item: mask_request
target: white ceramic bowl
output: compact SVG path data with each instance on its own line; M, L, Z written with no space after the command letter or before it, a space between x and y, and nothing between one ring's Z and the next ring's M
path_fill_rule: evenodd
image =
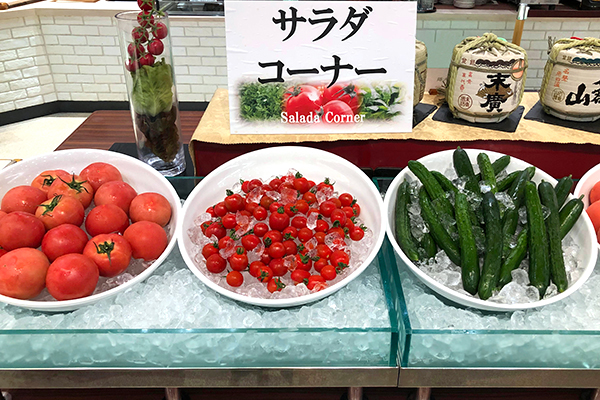
M596 183L600 181L600 163L585 173L579 181L574 190L574 196L578 198L582 195L584 195L582 200L584 204L584 211L590 205L589 194L591 190ZM596 242L596 243L600 250L600 243Z
M13 305L35 310L53 312L73 310L116 295L150 276L153 272L167 257L175 245L177 227L180 223L181 203L176 191L166 178L146 164L133 157L110 151L87 149L57 151L33 157L8 167L0 171L0 199L12 187L30 183L37 175L45 170L58 169L63 169L68 172L77 174L88 165L94 162L104 162L112 164L120 170L124 181L130 184L138 193L151 192L156 192L165 196L172 206L172 216L168 225L169 235L169 242L167 248L154 263L132 279L121 285L100 293L79 299L60 301L44 301L22 300L0 295L0 301Z
M213 171L200 182L188 197L183 207L182 216L183 222L177 232L178 244L183 258L190 269L202 282L214 290L237 301L265 307L287 307L300 305L321 299L337 291L360 275L375 258L381 246L385 233L383 201L373 182L357 167L343 158L328 152L308 147L274 147L254 151L238 157L222 165ZM261 178L263 181L276 174L281 175L286 173L291 169L295 169L308 178L316 181L329 177L335 184L334 189L339 193L348 192L358 199L361 209L360 217L366 226L372 230L374 244L362 264L343 280L323 290L300 297L281 299L267 299L251 297L239 294L220 286L211 280L198 268L193 260L196 245L192 243L188 235L188 230L194 226L194 219L209 207L223 200L225 196L225 190L230 188L241 179Z
M387 214L386 219L386 232L395 251L412 272L430 288L439 294L459 304L484 310L495 311L512 311L539 307L559 301L567 297L579 289L590 276L595 266L598 249L596 245L596 238L591 221L584 212L569 234L582 250L578 255L584 270L579 279L571 284L567 290L552 297L529 303L504 304L483 300L460 293L438 282L416 266L402 251L395 238L394 207L399 185L407 178L412 182L417 179L406 166L393 180L385 195L384 206ZM452 167L452 155L454 150L447 150L428 155L418 160L430 169L443 172ZM477 154L481 152L486 152L492 162L504 154L476 149L465 149L473 164L475 162ZM527 168L530 164L511 156L511 161L506 170L510 172ZM554 185L557 181L546 173L537 168L532 180L538 183L542 180L548 181Z

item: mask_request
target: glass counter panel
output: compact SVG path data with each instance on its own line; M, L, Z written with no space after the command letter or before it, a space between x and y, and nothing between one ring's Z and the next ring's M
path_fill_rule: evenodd
M506 313L481 311L460 306L436 294L426 286L413 274L399 257L394 252L394 260L398 268L401 287L398 293L398 303L402 308L401 330L406 332L405 345L398 348L402 367L419 367L452 368L469 367L492 368L600 368L600 277L598 264L592 275L579 291L562 301L537 309ZM382 193L386 190L392 178L378 178L378 184Z

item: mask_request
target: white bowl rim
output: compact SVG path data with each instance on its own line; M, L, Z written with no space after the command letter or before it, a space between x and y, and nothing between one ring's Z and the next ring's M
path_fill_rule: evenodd
M386 214L386 233L395 251L414 274L418 276L428 287L440 295L463 306L472 307L488 311L514 311L541 307L562 300L575 292L587 281L594 269L598 252L598 247L593 245L591 257L592 262L587 265L578 280L563 292L549 298L530 303L504 304L471 297L451 289L437 281L417 267L408 258L401 249L395 238L388 215ZM384 206L386 213L392 200L391 192L397 188L406 173L411 173L406 166L391 182L384 199ZM493 160L506 154L482 149L464 147L471 158L481 151L488 154ZM536 167L536 176L555 185L558 181L542 170ZM454 152L454 148L427 155L419 159L420 162L441 155ZM593 232L593 226L587 214L582 213L583 220L588 232ZM516 160L530 166L530 164L516 157L511 156L511 161ZM571 193L568 199L575 198Z
M577 198L584 194L583 202L584 204L584 212L589 206L589 193L583 193L583 186L592 176L600 171L600 163L599 163L587 171L579 180L574 190L574 196ZM598 249L600 250L600 242L596 241Z
M177 235L180 252L186 264L193 274L210 288L223 295L237 301L257 306L279 308L298 306L316 301L331 295L348 284L360 275L373 261L379 252L385 237L385 232L383 200L374 183L358 167L347 160L333 153L323 150L305 146L275 146L261 149L246 153L223 164L207 175L216 174L232 165L249 157L253 157L257 154L261 154L267 157L272 153L284 151L303 152L311 152L316 156L320 154L335 158L340 162L360 172L361 180L370 184L369 189L377 200L379 211L378 215L381 220L381 224L377 239L374 243L374 249L356 270L348 276L334 285L320 291L303 296L281 299L267 299L250 297L230 291L207 278L197 267L185 248L184 237L187 233L183 231L183 223L178 228ZM195 197L204 187L203 183L207 182L206 177L193 189L183 206L181 221L184 220L191 203L189 199Z
M8 304L38 311L54 312L71 311L81 307L93 304L97 302L113 296L146 279L159 267L169 255L175 246L178 228L182 224L181 213L181 202L177 193L169 181L167 187L171 196L178 200L172 207L177 208L174 214L178 216L167 247L163 252L160 257L153 262L150 266L130 280L120 285L103 292L76 299L59 301L41 301L23 300L1 295L0 296L0 301ZM0 171L0 176L5 172L17 169L25 163L34 162L49 157L50 155L65 154L65 158L69 155L89 155L91 154L101 156L109 153L111 157L132 162L137 163L149 173L159 179L167 179L153 168L134 157L124 154L107 150L93 149L68 149L66 150L58 150L51 153L47 153L34 156L12 165ZM94 161L90 160L90 163L100 161L100 159Z

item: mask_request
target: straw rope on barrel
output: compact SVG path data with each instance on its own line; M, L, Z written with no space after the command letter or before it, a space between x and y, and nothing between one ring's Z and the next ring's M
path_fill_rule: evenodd
M471 122L493 123L501 121L509 116L519 105L523 96L527 65L527 54L523 48L499 38L494 33L486 33L480 37L468 37L455 46L448 74L446 93L446 100L455 118L462 118Z
M413 107L415 106L423 99L425 88L427 73L427 50L426 45L422 42L416 39L415 44L415 67L414 84L413 103Z
M560 39L553 45L544 69L544 76L539 94L540 100L545 112L562 119L583 122L591 122L600 118L600 39L588 37L583 39Z

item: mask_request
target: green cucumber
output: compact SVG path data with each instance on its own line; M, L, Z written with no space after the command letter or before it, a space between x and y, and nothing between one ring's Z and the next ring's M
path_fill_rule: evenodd
M422 257L426 259L434 258L437 253L437 246L433 238L430 233L426 232L423 236L419 243Z
M512 281L512 276L511 272L518 267L525 258L527 254L528 246L528 232L527 228L523 228L517 237L517 242L515 247L510 250L504 259L502 265L498 284L498 288L500 288Z
M561 240L565 237L572 228L582 213L584 208L583 199L584 195L582 195L576 199L572 199L568 202L561 208L559 213L560 229L559 231Z
M525 202L527 211L527 215L529 234L528 238L529 246L529 276L531 284L538 289L540 297L542 299L549 284L550 276L549 257L546 228L543 216L541 203L535 183L528 181L525 185Z
M497 183L493 167L487 154L485 153L479 153L477 157L477 162L479 166L481 175L481 180L485 185L489 186L492 193L497 193Z
M562 207L568 197L574 182L571 175L569 175L560 179L554 188L556 194L557 200L558 208Z
M464 289L473 295L477 293L480 276L478 253L476 244L469 215L470 206L465 194L459 192L456 196L455 203L455 212L459 238L462 279Z
M416 262L420 260L417 244L416 244L411 232L409 215L408 214L408 206L410 202L409 191L409 184L406 180L401 183L398 189L395 206L395 227L396 239L402 250L411 261Z
M511 251L510 244L515 233L518 224L519 216L518 210L514 208L511 208L506 210L503 217L502 227L503 247L502 254L503 258L508 256Z
M493 290L497 287L502 261L502 231L499 206L497 200L492 192L488 192L483 195L482 208L485 224L486 245L482 270L478 290L479 297L484 300L492 296Z
M432 202L444 212L450 216L453 217L454 208L446 196L446 193L432 174L420 161L410 160L408 163L408 167L419 180L427 192Z
M551 279L557 287L559 294L568 289L568 282L565 268L560 235L560 225L558 204L554 187L549 182L543 181L538 186L538 190L542 204L549 209L549 214L546 220L546 229L548 238L549 252L550 274Z
M478 182L479 180L474 173L473 166L470 160L468 155L464 149L458 147L453 153L453 165L458 177L464 179L466 183L465 188L475 193L480 193L480 190Z
M424 220L428 227L433 238L437 244L448 256L451 261L456 265L460 265L460 253L458 245L452 238L442 223L437 213L433 207L426 190L423 185L419 191L419 203L421 207L421 213Z
M510 163L511 157L507 155L503 155L493 162L492 161L492 166L494 173L495 177L497 175L507 167ZM482 176L480 172L479 174L476 175L477 180L482 180Z
M509 189L507 193L511 196L516 209L520 208L523 202L524 195L524 191L525 183L531 180L535 173L535 167L531 166L523 170L521 173L513 183Z
M514 171L509 174L503 179L498 181L497 184L497 188L498 192L502 192L508 190L512 184L520 174L521 172L519 169L518 171Z

